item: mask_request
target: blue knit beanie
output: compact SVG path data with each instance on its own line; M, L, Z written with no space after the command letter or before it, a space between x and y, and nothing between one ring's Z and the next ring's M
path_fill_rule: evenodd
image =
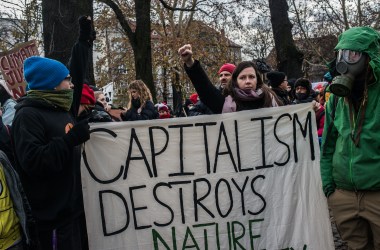
M27 83L27 90L53 90L57 86L69 75L69 71L65 65L58 61L52 59L41 57L35 56L27 58L24 62L24 76Z

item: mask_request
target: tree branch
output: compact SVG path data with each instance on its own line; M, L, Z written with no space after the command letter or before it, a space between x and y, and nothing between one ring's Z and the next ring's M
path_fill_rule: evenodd
M132 43L135 43L135 34L132 30L121 9L120 8L114 1L110 0L99 0L99 2L101 2L109 6L114 12L120 24L124 31L127 35L132 45Z
M193 6L189 9L190 8L181 8L169 6L164 0L159 0L159 3L160 1L162 5L167 9L174 11L197 11L198 9Z

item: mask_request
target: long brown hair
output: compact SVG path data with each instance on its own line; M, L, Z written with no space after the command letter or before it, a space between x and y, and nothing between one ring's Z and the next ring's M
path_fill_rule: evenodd
M128 86L128 90L134 89L135 90L139 93L140 96L141 108L145 108L144 107L147 101L152 101L153 99L151 93L149 89L146 85L142 80L133 80ZM129 100L127 108L130 109L132 106L132 96L130 92L128 92L129 98Z
M252 67L255 71L257 80L256 90L261 88L263 92L263 106L261 107L272 107L272 98L274 98L276 102L277 102L279 106L283 105L281 101L279 100L277 96L263 81L255 63L251 61L244 61L240 63L239 63L233 72L231 80L223 91L224 96L232 95L231 96L236 103L237 107L241 106L241 101L240 101L236 98L236 94L234 90L234 88L238 88L237 79L239 75L244 69Z

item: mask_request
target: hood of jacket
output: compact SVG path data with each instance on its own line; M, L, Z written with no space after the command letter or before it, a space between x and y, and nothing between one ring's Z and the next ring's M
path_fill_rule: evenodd
M370 65L373 70L376 81L377 83L380 79L380 33L372 28L368 27L354 27L344 32L339 36L338 43L335 48L335 50L345 49L350 50L362 52L366 53L370 58Z

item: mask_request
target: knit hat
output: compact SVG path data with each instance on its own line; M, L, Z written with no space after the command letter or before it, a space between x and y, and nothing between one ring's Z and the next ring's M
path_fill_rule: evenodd
M269 85L273 87L273 88L277 88L285 79L286 76L285 73L281 72L273 71L267 73L267 77L269 81Z
M198 95L199 94L195 93L191 95L189 99L190 99L190 101L194 104L196 104L198 100Z
M323 79L327 81L327 82L331 82L333 78L330 72L328 72L324 75Z
M234 64L226 63L222 65L218 72L218 74L219 74L224 71L226 71L232 74L236 67Z
M308 79L302 78L298 79L295 83L295 90L298 86L302 86L306 88L307 90L307 94L310 95L311 91L311 83Z
M80 104L89 105L95 105L95 100L94 91L86 84L83 85L82 93L81 97Z
M65 65L58 61L51 59L37 56L33 56L28 58L24 61L24 78L28 84L26 89L35 90L53 90L57 86L69 75L69 71Z
M168 112L169 110L167 106L166 105L163 105L159 106L158 112L159 111L164 111Z

